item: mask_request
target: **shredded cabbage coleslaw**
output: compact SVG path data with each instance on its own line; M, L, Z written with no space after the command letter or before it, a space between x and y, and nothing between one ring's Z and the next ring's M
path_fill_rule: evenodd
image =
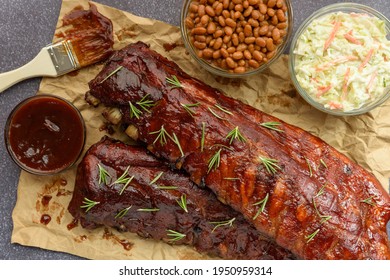
M386 38L387 34L385 23L378 18L363 14L338 12L326 15L313 21L300 36L294 49L296 78L302 88L316 101L323 104L325 108L346 111L358 109L382 96L390 87L390 41Z

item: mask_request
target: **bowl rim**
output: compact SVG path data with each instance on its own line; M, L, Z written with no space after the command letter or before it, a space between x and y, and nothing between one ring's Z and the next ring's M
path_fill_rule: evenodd
M295 55L294 53L295 47L299 38L313 20L327 14L344 11L351 12L366 12L369 16L374 16L384 21L387 32L387 36L390 36L390 20L384 15L372 7L362 4L350 2L343 3L336 3L325 6L312 13L308 18L306 18L298 28L291 40L289 53L288 66L290 76L294 86L303 99L312 106L321 111L336 116L354 116L364 114L374 109L384 103L390 96L390 86L387 87L384 94L376 100L370 103L366 107L362 107L348 111L335 110L326 108L320 103L312 99L300 85L296 78L295 71Z
M189 42L187 29L184 23L187 13L188 8L193 0L184 0L182 6L180 16L180 27L181 37L184 43L186 49L189 53L192 58L204 69L213 74L224 77L229 78L241 78L251 76L255 74L259 73L270 67L273 63L279 59L289 45L292 37L294 26L294 21L293 10L291 0L283 0L286 2L288 23L287 32L285 37L283 41L277 48L275 55L266 63L261 64L258 68L242 73L231 73L221 68L214 66L207 62L203 59L198 57L191 43Z
M76 164L83 152L86 142L86 126L85 121L79 109L71 102L62 97L52 94L48 94L44 93L42 94L38 94L26 98L21 101L12 109L7 118L4 129L4 142L8 153L11 158L15 164L23 170L31 174L36 175L41 175L45 176L54 175L58 174L67 170ZM67 165L63 167L57 169L51 170L42 170L31 168L18 160L11 146L9 138L9 133L13 117L18 111L18 110L31 101L36 99L40 99L43 98L50 98L59 100L65 103L75 112L76 112L82 126L82 135L83 139L82 144L80 147L80 150L74 160Z

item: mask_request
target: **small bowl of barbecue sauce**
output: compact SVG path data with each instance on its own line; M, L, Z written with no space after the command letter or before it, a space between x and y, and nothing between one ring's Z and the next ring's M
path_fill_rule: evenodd
M30 173L38 175L51 175L59 173L69 168L76 163L83 150L85 142L85 124L83 118L77 108L65 99L53 95L41 94L26 99L17 105L9 115L5 128L5 143L9 154L16 164L24 170Z

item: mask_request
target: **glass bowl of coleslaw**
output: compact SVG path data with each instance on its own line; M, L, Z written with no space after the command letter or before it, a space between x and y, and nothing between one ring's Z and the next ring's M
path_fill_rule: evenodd
M372 8L364 5L353 3L338 3L321 8L304 21L297 31L291 42L289 61L289 68L292 81L297 90L306 101L317 109L330 114L342 116L363 114L379 106L390 97L390 22L384 15Z

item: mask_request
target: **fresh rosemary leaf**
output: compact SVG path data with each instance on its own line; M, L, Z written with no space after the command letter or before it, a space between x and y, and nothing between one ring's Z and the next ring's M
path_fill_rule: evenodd
M230 115L232 115L234 114L225 108L217 104L214 105L214 106L223 112Z
M186 110L189 115L193 117L196 114L192 108L197 107L201 104L198 101L197 103L191 104L185 104L181 103L181 106Z
M279 122L263 122L265 123L261 123L260 126L262 126L266 128L280 132L283 132L283 130L279 129L279 126L282 124Z
M84 197L84 199L82 203L83 205L79 207L82 208L86 208L85 211L86 212L87 212L96 205L100 203L101 202L98 202L91 200L86 197Z
M148 184L151 185L155 183L160 179L164 172L160 172L157 176L156 174L156 177Z
M131 205L128 207L123 209L119 212L118 213L115 217L115 219L118 219L124 217L131 208L133 206Z
M202 153L204 149L205 137L205 130L206 126L205 122L202 122L202 129L201 140L200 144L201 142L201 151Z
M149 109L150 108L155 106L156 104L152 101L154 100L148 99L148 98L150 94L146 94L140 101L136 102L137 105L141 107L144 111L150 112Z
M184 157L184 153L181 146L179 141L175 133L173 133L173 138L170 137L172 140L177 146L180 152L182 157ZM169 134L168 135L169 137Z
M139 212L156 212L160 210L159 208L140 208L136 210Z
M234 181L241 180L238 178L230 177L226 177L222 179L227 180Z
M229 144L233 144L231 143L236 139L241 142L243 143L247 141L246 139L241 133L238 126L237 125L234 129L227 134L226 139L229 139L230 137L230 141Z
M261 213L263 213L264 210L269 198L269 193L267 193L265 197L261 200L260 201L253 204L253 206L257 206L259 205L260 207L257 212L253 218L254 221Z
M183 88L183 87L178 79L174 74L171 78L167 77L166 76L166 81L170 86L171 89L178 88Z
M133 180L134 176L130 176L132 177L127 178L120 192L119 191L119 195L122 195L125 190L132 180Z
M162 146L166 144L167 142L167 135L170 139L171 137L165 129L163 124L160 129L160 130L148 133L151 135L156 134L157 134L157 136L154 141L153 144L155 144L158 140Z
M328 168L326 164L323 159L320 159L320 164L321 164L327 169Z
M99 186L102 182L107 185L108 181L108 177L111 177L107 170L106 170L99 164L98 163L99 175L99 182L98 180Z
M270 158L262 157L261 156L259 157L262 163L265 167L268 172L269 173L275 175L278 168L280 171L281 167L278 164L278 160Z
M121 176L114 181L114 182L109 185L111 186L117 184L128 184L128 182L130 178L128 175L128 171L130 167L131 166L128 166Z
M310 234L306 236L305 237L307 243L308 243L313 240L315 236L319 233L320 229L317 229L317 230Z
M160 189L165 190L169 190L178 189L178 187L176 186L170 185L172 186L169 186L161 185L157 187Z
M315 198L321 196L324 192L324 191L326 184L324 184L314 197Z
M101 81L98 83L101 84L109 78L115 74L123 68L123 66L120 66L113 71Z
M167 230L168 233L167 234L168 237L172 237L169 240L169 241L174 242L182 239L187 236L186 235L176 231L172 230Z
M218 228L222 226L229 226L231 227L236 218L231 218L233 219L223 221L211 222L208 223L215 225L212 231L213 232Z
M136 117L135 118L139 119L140 115L142 112L129 101L130 113L130 118Z
M315 199L314 197L313 200L313 205L317 214L321 219L321 223L325 223L326 222L332 218L332 216L328 215L322 215L319 211L316 204Z
M365 203L369 205L374 206L376 205L374 201L373 202L373 197L371 196L363 200L360 201L363 203Z
M309 176L312 177L313 173L312 174L312 169L309 161L306 157L305 159L308 166L309 172Z
M177 202L182 209L187 213L188 213L187 204L186 194L182 194L184 195L181 195L180 200L177 200Z
M218 168L220 164L220 154L222 150L222 148L221 148L209 159L208 164L208 174L213 168L214 170Z
M212 108L208 107L208 110L217 118L222 120L226 120L226 119L218 115Z

